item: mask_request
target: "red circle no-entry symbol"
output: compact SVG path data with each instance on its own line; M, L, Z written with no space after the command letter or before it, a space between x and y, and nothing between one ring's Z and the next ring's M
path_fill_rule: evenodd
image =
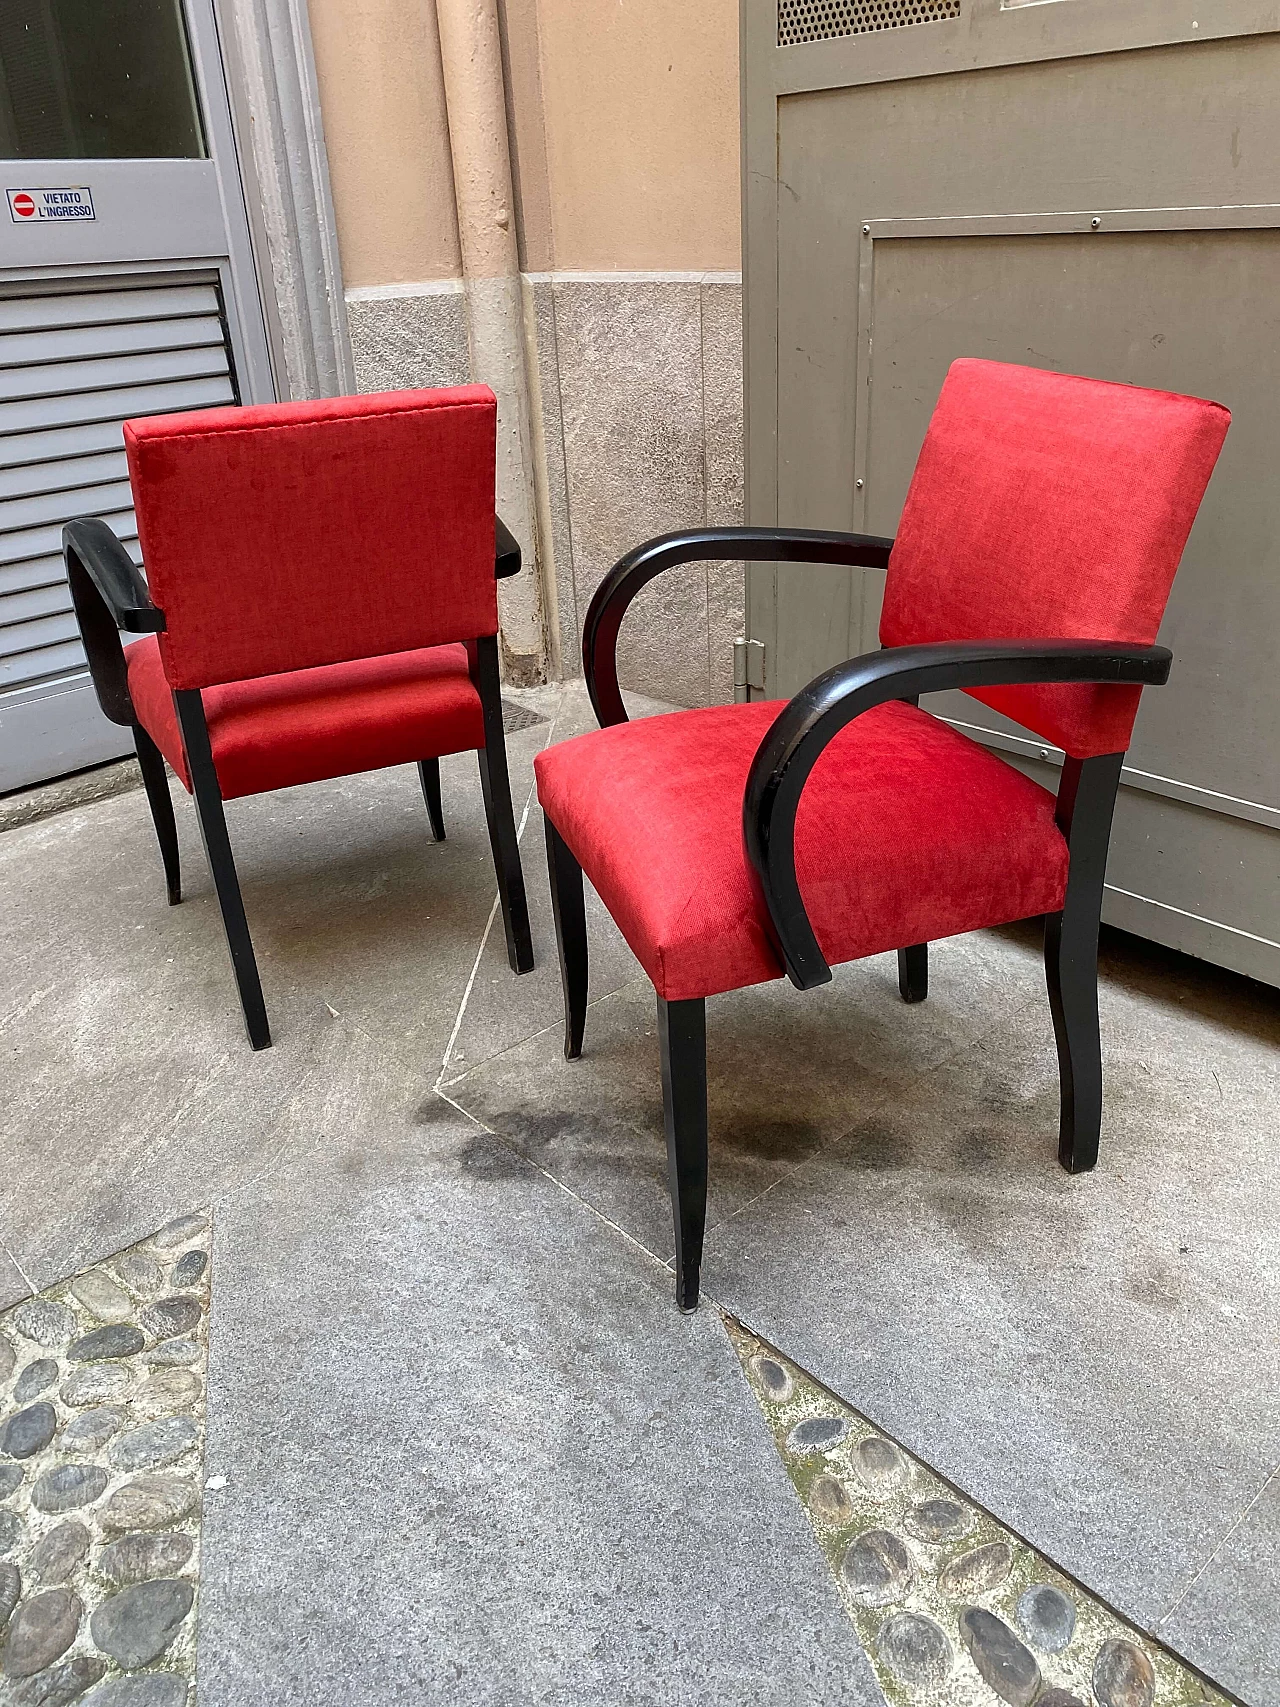
M33 199L30 195L23 193L14 197L13 206L16 213L21 217L28 218L33 216L35 212L35 204Z

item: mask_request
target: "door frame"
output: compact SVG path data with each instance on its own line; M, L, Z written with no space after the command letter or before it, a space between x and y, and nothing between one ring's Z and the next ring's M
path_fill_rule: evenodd
M311 34L305 0L211 0L215 32L200 39L192 32L193 60L202 89L221 81L230 120L228 159L236 159L278 398L285 401L350 394L355 386L337 234ZM305 149L295 146L298 136L305 137Z

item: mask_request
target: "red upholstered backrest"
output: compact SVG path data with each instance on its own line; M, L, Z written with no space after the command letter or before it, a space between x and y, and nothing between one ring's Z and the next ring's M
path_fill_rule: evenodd
M152 595L167 619L160 643L166 677L173 688L191 688L488 635L497 632L494 539L496 402L488 387L471 386L242 408L225 408L130 421L124 433L144 563Z
M1155 641L1178 563L1229 425L1229 412L1219 403L982 360L955 361L945 381L916 466L890 561L880 631L884 646L947 640L1033 638ZM980 689L974 696L1079 758L1127 748L1141 691L1135 687L1051 686Z

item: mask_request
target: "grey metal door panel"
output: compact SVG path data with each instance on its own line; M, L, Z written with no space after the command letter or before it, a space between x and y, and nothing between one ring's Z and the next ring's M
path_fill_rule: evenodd
M90 275L77 278L76 289L0 284L0 387L14 400L0 405L0 791L74 766L78 742L85 764L129 750L130 735L100 718L87 680L61 554L61 529L66 520L85 514L101 516L140 559L121 434L121 421L139 414L235 401L236 395L216 273L196 274L156 289L146 284L124 289L115 279L94 291Z
M44 222L17 224L10 217L7 204L0 204L0 268L39 266L83 266L216 255L225 252L224 219L217 165L211 160L22 160L4 161L5 189L87 186L92 192L94 218L59 224Z
M1080 0L1002 10L988 0L963 0L959 17L779 48L777 3L744 0L743 31L747 321L748 513L756 520L892 532L936 393L951 359L965 353L1216 397L1234 410L1228 445L1187 551L1162 633L1178 657L1170 687L1146 696L1125 774L1109 876L1108 916L1162 940L1280 983L1277 858L1280 847L1280 689L1271 663L1280 631L1280 484L1273 475L1280 389L1280 107L1280 41L1274 17L1232 2L1204 21L1155 0L1121 8ZM875 646L882 576L762 565L748 571L748 631L766 645L766 693L788 694L837 659ZM1038 744L995 714L956 694L935 708L1035 767ZM868 11L859 0L838 0L811 11L847 21Z

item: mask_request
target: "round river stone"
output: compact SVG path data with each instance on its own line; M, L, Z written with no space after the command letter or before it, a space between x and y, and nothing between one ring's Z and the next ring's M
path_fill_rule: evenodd
M994 1691L1012 1707L1029 1707L1040 1684L1039 1668L1031 1653L1011 1630L998 1618L984 1609L968 1607L961 1612L959 1620L960 1635L978 1670Z
M200 1398L202 1389L199 1377L184 1367L161 1368L148 1378L130 1403L133 1415L143 1420L157 1419L189 1408Z
M187 1294L158 1299L144 1310L139 1319L146 1332L156 1340L167 1340L175 1336L188 1334L199 1325L202 1313L199 1302Z
M73 1372L61 1388L60 1395L64 1403L73 1408L99 1404L105 1401L123 1399L134 1386L135 1376L131 1370L110 1364L91 1364Z
M0 1557L16 1551L23 1537L23 1526L17 1514L10 1510L0 1510Z
M1012 1550L1005 1542L996 1542L972 1549L949 1561L939 1573L938 1586L942 1593L955 1598L970 1598L986 1593L1006 1580L1012 1567Z
M173 1271L172 1280L175 1287L183 1288L196 1284L201 1278L206 1268L208 1259L204 1252L197 1249L186 1251L178 1260Z
M4 1650L4 1671L10 1678L26 1678L44 1669L60 1658L75 1638L82 1610L81 1601L70 1590L59 1588L35 1595L25 1602L11 1620Z
M11 1563L0 1563L0 1632L3 1630L21 1594L21 1577L18 1567Z
M876 1499L885 1499L894 1493L906 1479L907 1465L899 1450L889 1441L874 1435L860 1442L854 1453L854 1466L856 1474L868 1492Z
M28 1300L15 1310L12 1320L19 1332L25 1337L47 1348L56 1346L68 1339L73 1332L75 1324L71 1311L64 1305L54 1300L36 1297Z
M7 1700L11 1707L65 1707L81 1698L85 1690L102 1678L107 1668L103 1661L84 1655L79 1655L14 1685Z
M781 1403L790 1399L794 1391L794 1382L789 1372L777 1359L762 1353L751 1358L750 1366L765 1396L773 1402ZM175 1284L177 1280L177 1273L175 1269Z
M37 1480L32 1491L31 1502L38 1510L54 1515L84 1507L94 1502L105 1490L110 1480L105 1470L93 1464L71 1463L45 1471Z
M126 1320L133 1312L133 1303L117 1284L99 1269L84 1275L72 1283L70 1290L77 1300L94 1316L104 1322L111 1323Z
M950 1641L941 1628L929 1617L913 1613L901 1613L887 1620L879 1633L877 1648L880 1659L901 1682L915 1689L934 1689L945 1683L953 1670L954 1656Z
M1114 1639L1105 1643L1098 1653L1093 1672L1093 1690L1102 1707L1150 1707L1154 1699L1155 1681L1152 1665L1145 1653L1133 1643L1123 1639Z
M855 1599L865 1606L884 1606L902 1598L911 1579L912 1567L906 1547L898 1536L884 1529L872 1529L864 1532L853 1541L845 1553L841 1568L844 1579Z
M1036 1707L1086 1707L1086 1703L1070 1691L1060 1687L1055 1687L1044 1691L1037 1699Z
M173 1339L156 1345L147 1355L146 1360L151 1367L161 1366L184 1365L196 1362L200 1356L200 1346L190 1339Z
M183 1533L170 1531L157 1534L129 1533L105 1547L99 1557L96 1568L103 1577L118 1586L176 1574L185 1567L194 1549L194 1538Z
M166 1528L188 1514L198 1503L198 1490L191 1481L160 1475L138 1477L116 1490L102 1509L99 1519L104 1530L118 1534L133 1530L157 1530Z
M105 1406L84 1411L72 1418L64 1430L60 1443L60 1451L65 1455L73 1455L80 1452L97 1452L118 1431L125 1419L125 1412L118 1406Z
M204 1229L207 1223L204 1215L192 1213L177 1218L167 1224L152 1236L151 1244L160 1249L171 1249L188 1242Z
M145 1297L150 1297L160 1290L163 1280L163 1272L158 1262L152 1257L140 1252L129 1252L117 1259L114 1265L117 1277L135 1293Z
M809 1503L814 1513L826 1522L842 1525L851 1521L854 1515L854 1506L847 1489L838 1479L829 1474L823 1473L815 1478L809 1492Z
M25 1367L19 1376L14 1389L14 1400L20 1405L26 1404L48 1390L58 1379L58 1364L53 1358L39 1358Z
M849 1419L840 1417L820 1417L805 1418L796 1424L787 1435L786 1444L790 1451L804 1455L826 1452L842 1440L849 1427Z
M9 1497L20 1485L23 1479L23 1471L20 1465L16 1464L0 1464L0 1500Z
M131 1471L162 1468L178 1459L198 1441L198 1430L193 1420L185 1415L150 1422L121 1436L113 1442L108 1453L109 1461L116 1470Z
M1068 1646L1074 1632L1076 1617L1074 1605L1067 1595L1051 1585L1039 1584L1026 1589L1017 1602L1016 1616L1024 1636L1036 1647L1046 1652L1059 1653Z
M191 1582L174 1579L160 1579L130 1586L111 1596L96 1608L90 1622L90 1633L97 1648L126 1667L142 1666L156 1658L169 1646L193 1603L194 1591Z
M87 1526L73 1519L68 1519L47 1532L37 1543L30 1554L29 1566L33 1574L44 1584L52 1585L63 1583L88 1552L91 1536Z
M160 1672L130 1677L120 1677L102 1684L83 1702L83 1707L184 1707L188 1696L187 1686L184 1680L171 1672Z
M93 1331L75 1340L66 1353L68 1360L74 1362L91 1362L118 1359L134 1355L144 1347L145 1339L139 1328L131 1323L117 1322Z
M0 1386L4 1385L9 1379L13 1372L16 1361L16 1356L11 1343L4 1335L0 1333Z
M920 1503L913 1507L904 1520L908 1532L921 1541L932 1544L958 1539L973 1527L973 1516L967 1509L954 1500L946 1498L934 1498Z
M14 1459L26 1459L43 1450L52 1439L57 1427L57 1417L53 1405L47 1402L40 1402L11 1416L0 1433L0 1451Z

